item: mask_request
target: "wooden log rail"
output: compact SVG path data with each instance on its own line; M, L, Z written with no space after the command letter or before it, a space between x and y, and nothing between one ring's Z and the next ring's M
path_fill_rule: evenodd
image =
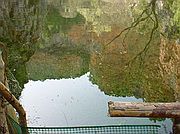
M161 118L172 118L174 119L174 123L173 130L174 134L180 134L180 103L147 103L139 102L141 103L127 102L110 102L112 101L108 102L109 113L110 117L144 117Z
M15 97L9 90L1 81L0 83L0 94L14 107L19 115L19 124L23 127L27 127L26 114L25 110L24 109L17 99Z
M125 102L127 103L119 102L110 102L108 103L109 109L109 113L111 117L145 117L162 118L176 118L180 117L180 103L139 103Z

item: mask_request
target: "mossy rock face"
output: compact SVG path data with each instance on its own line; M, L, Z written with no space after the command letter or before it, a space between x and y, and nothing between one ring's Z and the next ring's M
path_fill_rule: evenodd
M9 45L8 50L8 67L10 72L12 73L19 83L20 87L22 87L23 89L25 82L26 84L28 80L26 68L25 64L30 58L34 53L35 52L35 48L34 45L28 45L26 46L22 44L15 44L11 43L13 44Z
M11 77L7 79L11 82L9 83L12 87L13 80L17 80L18 83L19 81L19 86L23 88L25 83L28 81L27 78L27 74L25 64L34 53L37 46L37 42L40 36L41 31L40 30L42 27L42 23L44 23L43 18L43 12L45 8L46 4L41 0L31 0L24 2L26 1L16 1L16 3L10 0L3 0L4 3L3 8L7 9L9 16L4 12L2 12L1 17L7 19L2 19L0 23L1 23L0 28L0 41L6 44L8 54L7 67L14 77L12 81L11 79L10 81ZM18 95L20 91L17 91ZM45 5L40 5L43 3ZM15 92L13 89L11 90Z
M56 79L65 78L73 78L78 77L88 72L89 66L89 54L78 51L67 51L67 48L66 51L59 49L58 52L48 53L50 51L37 51L26 64L28 75L29 79L34 80ZM78 52L80 53L75 53Z
M72 27L70 26L76 25L83 24L85 23L85 19L81 14L77 13L76 17L72 18L65 18L61 16L58 9L52 6L49 6L49 10L47 15L46 22L47 30L48 34L57 33L61 31L62 32L67 32L67 30L68 30Z

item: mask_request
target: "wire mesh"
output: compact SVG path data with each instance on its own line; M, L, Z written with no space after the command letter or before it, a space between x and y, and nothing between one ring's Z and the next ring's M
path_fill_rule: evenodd
M27 128L29 133L32 134L67 134L158 134L160 126L158 125L112 125L110 126L89 126L71 127L29 127Z

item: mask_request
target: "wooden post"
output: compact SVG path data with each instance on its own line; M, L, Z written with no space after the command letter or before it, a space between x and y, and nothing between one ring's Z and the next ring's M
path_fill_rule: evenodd
M176 118L174 121L173 126L173 134L179 134L180 132L180 118Z
M173 103L145 103L123 102L108 102L109 111L109 115L112 117L144 117L161 118L173 118L174 120L173 130L173 134L179 134L180 132L180 104L179 102Z

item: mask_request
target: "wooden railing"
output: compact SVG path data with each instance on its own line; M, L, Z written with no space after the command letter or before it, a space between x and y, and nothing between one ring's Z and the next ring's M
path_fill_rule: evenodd
M109 113L110 117L144 117L161 118L172 118L174 119L173 132L175 134L180 134L180 103L143 103L125 102L110 102L108 103Z
M25 127L27 127L26 113L24 109L17 99L15 97L9 90L1 81L0 83L0 93L8 102L9 103L14 107L19 115L19 122L20 126Z

